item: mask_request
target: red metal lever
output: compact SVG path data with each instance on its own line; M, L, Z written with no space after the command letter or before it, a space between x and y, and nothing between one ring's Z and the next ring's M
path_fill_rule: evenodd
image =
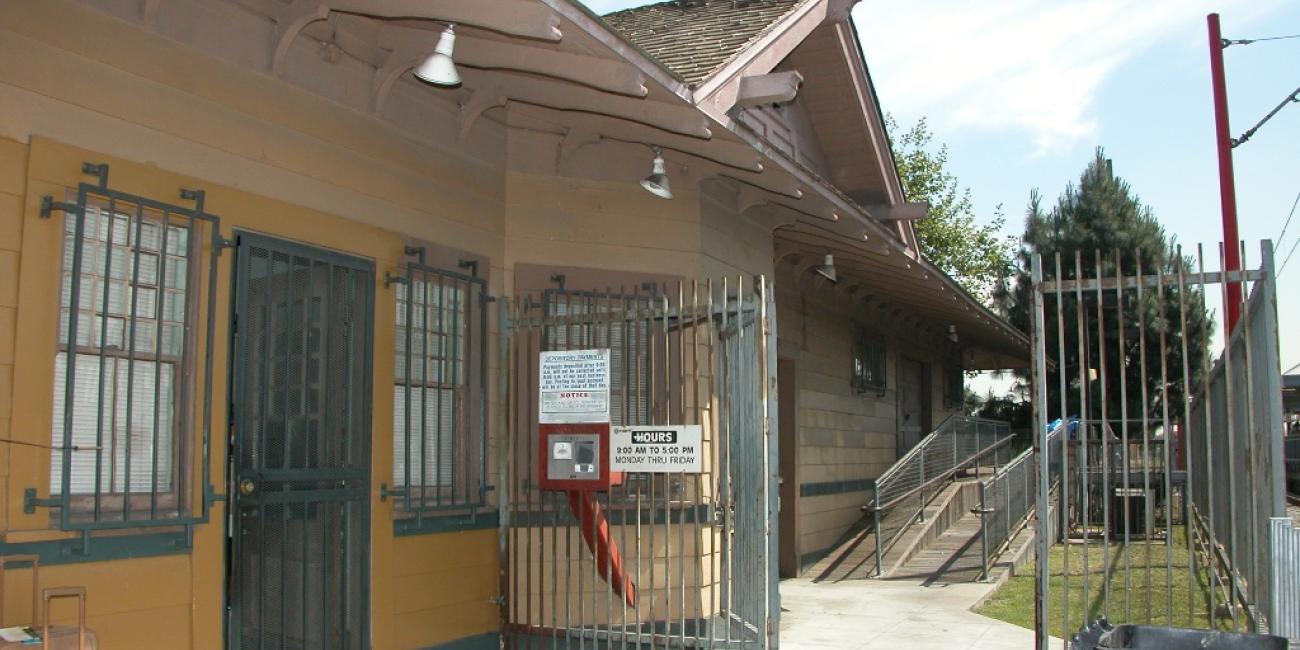
M621 556L617 545L610 535L609 525L593 491L569 491L568 496L571 509L575 517L579 521L583 536L589 549L593 552L599 573L613 589L615 593L623 597L629 607L636 607L636 588L631 578L625 575Z

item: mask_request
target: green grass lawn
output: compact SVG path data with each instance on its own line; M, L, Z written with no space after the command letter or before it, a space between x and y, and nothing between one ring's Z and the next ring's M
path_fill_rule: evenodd
M1184 527L1175 527L1172 551L1172 581L1166 570L1166 546L1163 540L1152 540L1148 551L1145 541L1132 539L1126 555L1123 543L1111 543L1107 549L1098 539L1088 543L1088 594L1084 590L1084 551L1081 543L1068 544L1069 634L1076 633L1083 623L1104 615L1114 624L1135 623L1200 628L1209 628L1209 597L1205 569L1198 560L1196 576L1189 576L1188 553ZM1026 574L1011 578L976 611L980 614L1031 629L1034 625L1034 576ZM1049 551L1049 606L1050 634L1065 638L1066 545L1055 545ZM1232 630L1232 621L1216 620L1221 629ZM1109 607L1103 589L1109 573ZM1244 618L1239 615L1239 626L1245 627ZM1215 602L1222 605L1221 591ZM1109 570L1104 560L1108 550ZM1130 569L1124 571L1126 558Z

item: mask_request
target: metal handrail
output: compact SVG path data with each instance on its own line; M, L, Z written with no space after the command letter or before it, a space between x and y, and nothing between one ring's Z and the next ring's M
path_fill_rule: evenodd
M958 472L966 468L979 465L981 459L1006 447L1013 440L1007 422L962 416L951 416L904 455L876 481L871 504L862 506L862 510L873 513L875 537L876 577L882 574L883 553L900 538L907 526L902 526L885 541L882 536L881 512L893 508L911 497L920 495L918 511L907 518L912 521L925 507L925 491L942 482L950 479ZM881 494L890 494L893 485L915 478L917 484L881 501ZM938 468L926 468L926 454L940 458L941 464ZM985 427L991 427L992 443L981 447ZM974 451L961 455L971 447L969 438L974 438ZM969 429L974 426L973 436ZM950 454L944 462L945 453Z
M1032 477L1035 449L1031 447L1023 451L998 469L988 479L980 481L980 505L974 510L981 516L981 580L988 580L992 558L996 557L1027 522L1033 513L1034 506ZM1060 471L1060 447L1056 443L1064 430L1068 429L1070 422L1063 422L1050 432L1047 438L1047 448L1049 455L1049 484L1054 487L1059 481Z
M974 452L958 461L929 479L922 477L922 482L899 495L889 498L884 503L876 501L861 508L865 511L889 509L908 498L944 479L949 478L958 471L967 468L979 459L1009 444L1015 437L1009 434L1009 423L1002 421L964 416L950 416L933 432L929 434L897 461L875 481L875 491L877 495L887 492L894 480L900 477L914 458L924 455L929 449L936 448L946 443L940 441L944 434L950 434L954 437L959 433L952 430L956 423L963 422L990 425L994 427L994 442L982 448L977 448ZM1000 430L1008 432L1000 438L997 434ZM922 464L921 471L926 470ZM976 434L977 440L979 436L978 430Z

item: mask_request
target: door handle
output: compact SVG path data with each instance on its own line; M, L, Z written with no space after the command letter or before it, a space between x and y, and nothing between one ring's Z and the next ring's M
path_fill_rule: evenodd
M240 494L244 496L251 496L256 488L255 482L250 479L246 478L240 481L238 487Z

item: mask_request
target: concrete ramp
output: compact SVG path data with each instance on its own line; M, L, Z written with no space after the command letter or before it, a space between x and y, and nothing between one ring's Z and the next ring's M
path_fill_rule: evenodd
M929 547L941 540L948 530L961 522L978 503L978 482L971 480L960 480L946 486L922 509L899 507L886 514L880 525L885 543L880 568L882 577L891 577ZM876 577L876 542L872 516L866 515L846 533L828 555L812 567L806 575L815 582L838 582L848 580L861 580ZM978 519L976 519L976 534L978 534Z

